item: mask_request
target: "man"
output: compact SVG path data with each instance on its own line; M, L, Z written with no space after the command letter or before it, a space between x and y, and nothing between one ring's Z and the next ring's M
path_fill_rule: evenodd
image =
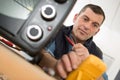
M88 54L92 54L102 59L102 53L101 51L92 40L94 35L95 35L100 31L100 27L104 21L105 19L105 15L103 11L99 6L91 4L89 4L84 7L83 8L77 15L76 13L73 20L74 24L75 25L68 27L63 27L59 32L55 38L46 48L46 51L48 52L42 52L45 53L49 52L50 54L56 58L57 59L53 59L50 55L48 58L48 54L43 54L46 55L47 55L47 59L51 62L53 62L50 64L49 62L48 65L52 65L53 68L55 64L55 68L57 72L62 78L66 78L68 74L68 73L77 68L78 68L78 64L79 65L90 55ZM69 43L65 36L67 36L72 39L72 40L74 43L73 47L70 43L69 45ZM44 56L44 61L40 63L45 63L45 58ZM103 78L106 80L108 79Z

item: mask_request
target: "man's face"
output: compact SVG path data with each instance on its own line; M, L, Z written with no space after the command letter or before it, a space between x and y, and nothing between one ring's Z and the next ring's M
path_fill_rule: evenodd
M89 8L88 7L85 11L79 14L77 14L74 16L73 23L74 21L73 31L72 31L74 36L75 36L78 41L84 41L95 35L95 34L99 32L100 28L100 24L101 25L103 20L103 16L98 14L96 14Z

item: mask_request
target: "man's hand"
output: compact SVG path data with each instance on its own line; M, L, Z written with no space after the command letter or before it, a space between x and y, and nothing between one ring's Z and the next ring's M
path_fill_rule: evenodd
M63 78L66 78L68 73L77 68L78 68L78 64L79 66L83 60L84 61L89 55L89 51L88 53L87 47L86 49L82 44L78 43L79 44L75 44L72 49L72 51L71 51L67 54L63 55L61 59L59 59L56 65L56 69L58 74Z

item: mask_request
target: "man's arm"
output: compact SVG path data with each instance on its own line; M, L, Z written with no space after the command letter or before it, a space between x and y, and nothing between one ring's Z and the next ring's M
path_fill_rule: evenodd
M43 54L43 58L42 59L39 63L40 66L42 67L46 67L54 69L57 61L52 55L49 54L51 53L49 53L45 50L44 49L39 53Z
M81 61L84 61L87 57L89 53L87 51L82 45L77 44L73 49L73 51L71 52L68 53L70 54L66 54L61 57L61 59L57 60L47 52L44 50L42 50L42 52L44 56L40 63L40 66L44 67L45 65L45 67L54 69L61 77L66 78L68 76L66 74L67 74L73 70L76 69L77 65L81 64ZM105 79L101 76L98 80L103 80ZM74 66L72 65L76 65L76 67ZM65 77L64 77L65 75L67 76Z

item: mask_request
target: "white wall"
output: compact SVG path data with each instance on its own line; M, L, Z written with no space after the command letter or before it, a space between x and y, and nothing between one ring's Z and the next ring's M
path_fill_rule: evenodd
M73 23L72 19L73 19L74 14L80 10L85 4L89 3L93 3L101 6L105 12L106 16L106 19L104 23L101 27L101 29L99 33L94 37L94 40L96 43L101 49L104 53L104 59L106 63L108 66L107 73L109 77L109 80L114 80L115 77L117 73L120 68L120 50L119 52L120 48L119 46L120 44L120 21L117 19L120 18L120 0L78 0L72 11L69 15L65 22L63 23L66 25L72 25Z
M120 55L119 51L120 49L119 44L120 46L119 42L120 44L119 40L120 42L120 33L116 32L111 30L105 26L102 26L101 31L100 30L99 34L97 34L94 38L94 40L102 50L105 54L106 55L110 57L111 59L110 60L106 59L110 62L104 61L109 65L108 68L107 72L109 76L109 78L110 80L114 80L114 76L115 77L117 73L120 68ZM111 61L112 58L112 63Z

